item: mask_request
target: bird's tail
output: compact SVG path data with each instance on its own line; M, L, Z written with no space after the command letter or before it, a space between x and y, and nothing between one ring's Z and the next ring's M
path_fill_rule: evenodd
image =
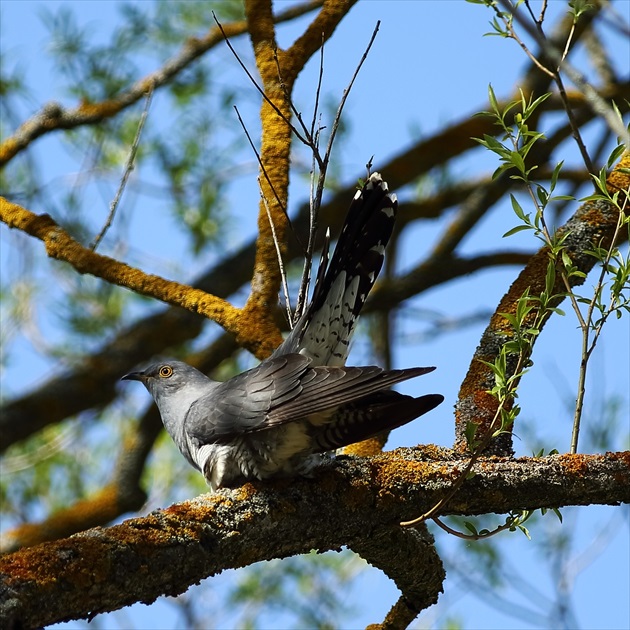
M433 394L421 396L417 398L389 390L376 392L354 402L339 407L329 422L313 429L314 452L319 453L338 449L374 436L384 431L389 431L399 427L430 411L439 405L444 399L443 395Z
M312 299L307 309L283 344L275 351L274 356L290 353L299 353L312 359L314 365L344 365L349 351L349 343L360 311L382 267L385 249L393 230L397 208L396 195L388 192L388 187L379 173L373 173L357 193L352 201L341 233L329 263L325 250L319 268L325 268L325 273L319 272Z

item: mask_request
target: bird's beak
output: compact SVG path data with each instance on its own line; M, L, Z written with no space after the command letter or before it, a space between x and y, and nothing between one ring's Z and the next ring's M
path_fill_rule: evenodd
M146 376L144 372L131 372L121 377L121 380L134 380L139 381L144 383L147 377Z

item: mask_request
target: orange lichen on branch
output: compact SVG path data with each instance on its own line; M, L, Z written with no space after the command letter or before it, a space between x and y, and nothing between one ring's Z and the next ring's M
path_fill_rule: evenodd
M413 449L404 448L381 454L371 461L374 468L373 480L382 492L393 486L405 485L422 487L432 483L452 482L458 478L465 465L463 461L452 461L453 451L430 444ZM413 460L406 456L410 451L414 454ZM421 452L421 459L417 460L417 454Z
M477 436L484 435L493 421L498 409L498 400L487 392L494 386L494 372L481 361L494 362L504 344L514 338L515 330L503 314L514 314L520 300L527 290L529 295L537 296L545 291L547 269L550 258L549 246L544 245L530 260L503 297L483 334L459 393L456 409L456 450L467 451L466 428L471 421L479 426ZM612 247L620 213L613 204L600 200L585 202L558 232L556 237L563 238L564 250L576 268L586 274L590 271L597 261L588 251L595 245L605 248ZM630 156L625 155L608 177L607 184L610 192L630 190L630 178L625 170L630 166ZM489 450L498 454L511 454L511 433L502 433ZM551 305L556 306L562 301L566 289L560 273L556 273L552 294L557 296ZM571 286L581 284L585 278L573 274L568 280ZM523 326L530 326L536 314L534 309L525 319ZM508 366L508 370L513 370L516 363L515 358ZM541 327L552 313L547 311Z
M346 455L351 455L363 457L377 455L381 453L383 448L387 441L388 433L383 433L360 442L348 446L343 449L343 453Z
M608 190L612 195L616 192L620 192L624 194L627 199L630 195L630 152L626 152L611 174L607 177L607 186Z
M282 341L282 335L275 321L270 315L271 310L266 304L257 304L251 299L240 313L236 338L237 343L248 350L261 360L268 357Z
M339 23L358 0L327 0L323 5L322 9L304 32L287 51L287 68L295 78L313 54L331 37Z
M239 317L240 311L224 300L190 286L145 273L138 269L116 260L96 253L77 242L48 215L37 215L20 206L0 197L0 219L10 227L19 229L43 241L48 255L52 258L69 263L80 273L93 275L113 284L127 288L137 293L158 299L169 304L182 307L211 319L233 334L239 334Z
M0 165L4 164L10 160L14 155L16 155L20 148L20 145L15 138L9 136L4 142L0 143Z
M124 108L122 102L114 100L107 100L93 103L89 101L83 100L76 110L78 115L90 119L99 119L112 117Z

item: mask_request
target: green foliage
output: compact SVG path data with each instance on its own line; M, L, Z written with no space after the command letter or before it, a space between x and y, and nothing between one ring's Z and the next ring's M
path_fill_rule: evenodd
M606 320L613 312L617 318L624 312L630 312L630 264L617 247L605 248L596 244L587 252L601 265L601 273L591 296L581 296L571 288L585 279L586 275L573 260L566 244L570 231L554 232L548 228L545 212L550 204L562 200L574 201L570 196L553 195L564 163L555 164L548 190L530 177L538 166L527 166L527 157L532 148L545 135L529 127L528 122L550 93L545 94L534 100L525 98L522 92L519 100L513 101L501 108L490 85L489 90L490 110L480 114L491 117L503 132L501 140L488 135L477 141L497 155L502 163L493 176L509 173L511 178L522 182L529 194L534 213L525 211L515 196L511 195L512 208L520 222L503 236L509 236L529 229L550 250L544 291L539 296L530 296L527 290L519 301L516 314L502 313L514 330L514 337L506 342L492 367L497 385L490 391L500 402L502 428L513 422L512 411L507 414L503 409L504 403L516 397L516 386L524 371L508 372L506 356L513 353L519 356L519 366L528 361L534 341L548 316L552 314L564 315L564 311L554 306L559 300L568 297L582 331L583 339L583 358L580 369L580 382L575 412L572 451L576 451L584 393L586 371L589 359ZM614 243L621 232L630 230L628 209L620 204L618 191L612 194L607 189L607 167L602 167L597 176L592 175L597 192L581 201L602 202L617 209L619 217ZM607 159L609 168L624 151L618 145ZM555 289L558 276L566 288L566 292L559 292ZM607 277L609 281L609 296L604 300ZM583 2L574 9L579 12L585 10ZM585 305L585 313L580 308L580 304Z

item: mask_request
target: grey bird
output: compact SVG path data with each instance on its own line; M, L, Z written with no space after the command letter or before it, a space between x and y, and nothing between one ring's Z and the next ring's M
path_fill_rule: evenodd
M222 383L213 381L193 367L177 360L167 360L151 365L145 371L128 373L123 379L138 380L144 384L157 404L165 428L186 459L201 472L212 489L239 484L247 480L308 474L322 459L323 454L398 427L433 409L443 401L443 396L436 394L413 397L390 390L394 384L433 371L435 367L420 367L387 371L375 366L345 367L349 344L359 313L381 269L385 248L393 229L398 202L378 173L373 173L353 199L342 231L330 261L325 247L311 302L288 336L272 355L257 366Z

